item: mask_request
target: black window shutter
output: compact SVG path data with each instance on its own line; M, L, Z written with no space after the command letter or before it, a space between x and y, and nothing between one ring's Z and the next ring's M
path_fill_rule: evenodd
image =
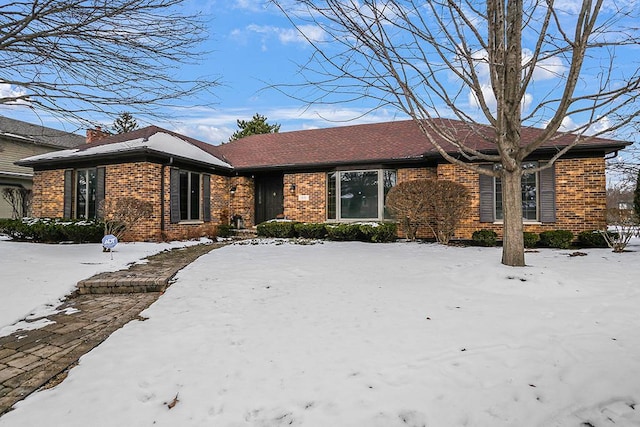
M63 212L63 216L66 220L72 218L73 192L74 185L73 184L73 170L64 170L64 193Z
M170 172L170 223L178 223L180 220L180 178L178 169L171 169Z
M105 196L105 185L106 167L98 167L96 170L96 214L99 219L103 217L102 213Z
M539 172L539 203L540 211L539 220L544 223L552 223L556 222L556 200L555 177L555 164L550 167Z
M480 222L495 222L495 194L494 177L482 174L479 174L479 190Z
M206 223L211 221L211 214L210 191L210 175L204 174L202 179L203 185L203 219Z

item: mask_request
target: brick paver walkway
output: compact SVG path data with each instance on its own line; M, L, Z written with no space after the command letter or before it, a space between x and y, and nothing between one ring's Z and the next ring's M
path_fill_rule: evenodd
M126 270L100 274L79 283L88 282L85 293L95 290L97 294L76 294L71 296L57 309L58 313L47 317L52 323L42 328L29 331L19 331L5 337L0 337L0 416L9 410L14 404L54 379L72 365L84 354L101 343L112 333L135 318L160 296L162 292L150 292L167 287L175 273L202 255L225 244L211 244L194 246L166 251L148 258L147 264L137 264ZM154 283L152 287L139 285L141 283Z

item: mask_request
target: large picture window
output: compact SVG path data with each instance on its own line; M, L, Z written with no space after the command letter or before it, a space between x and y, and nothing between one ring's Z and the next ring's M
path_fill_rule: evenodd
M390 170L361 170L357 171L338 171L329 173L327 195L328 193L327 207L328 219L345 220L381 220L389 217L386 211L384 202L389 191L396 183L396 171Z

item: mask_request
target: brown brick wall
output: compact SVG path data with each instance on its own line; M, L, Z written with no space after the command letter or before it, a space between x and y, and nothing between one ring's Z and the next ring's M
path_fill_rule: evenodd
M326 221L327 175L325 172L310 173L284 174L284 211L285 217L303 222L322 222ZM295 185L295 191L291 191L292 185Z
M563 229L569 230L576 234L586 230L601 229L605 226L606 194L605 161L601 158L571 159L560 160L555 164L556 194L556 222L545 224L535 223L525 224L525 231L539 233L543 231ZM464 220L455 234L455 238L470 239L473 232L482 229L489 229L495 231L502 239L502 225L498 223L480 223L479 218L479 179L478 175L461 167L449 164L440 164L438 168L438 179L447 179L464 184L471 191L471 212L468 219Z
M33 190L32 213L34 217L62 218L64 214L64 170L48 170L44 171L38 171L34 172L32 192Z
M255 203L254 198L255 190L254 179L249 177L238 176L230 178L229 182L229 186L228 194L231 187L235 187L235 191L233 195L230 195L230 199L229 206L231 218L236 215L240 215L244 222L244 226L248 228L254 226L255 215L254 217Z

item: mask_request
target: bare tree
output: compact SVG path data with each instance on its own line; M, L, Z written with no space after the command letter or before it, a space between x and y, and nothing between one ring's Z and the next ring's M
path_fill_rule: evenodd
M32 190L20 187L7 187L2 190L2 197L12 206L12 219L18 219L26 217L30 214L32 200Z
M185 78L181 67L197 63L203 53L198 47L207 37L206 23L199 14L187 12L186 0L19 0L0 4L0 104L21 105L32 109L82 121L91 113L114 113L124 106L135 112L156 117L162 116L158 107L170 105L178 99L188 97L191 104L195 95L208 90L218 83L210 77L196 78Z
M315 102L341 102L367 99L375 101L372 108L392 106L411 117L446 161L477 172L501 179L504 210L502 263L512 266L525 266L524 253L521 189L521 175L536 172L548 167L587 136L609 135L636 120L639 113L640 71L619 49L639 42L636 7L595 0L573 2L506 0L471 1L433 0L428 2L379 0L313 0L273 1L314 48L313 56L303 67L310 93L294 95ZM568 131L575 135L572 143L554 153L548 163L524 171L522 166L528 155ZM533 140L521 138L522 125L542 127L543 131ZM477 148L478 140L495 148L489 152ZM461 121L465 126L453 126L445 117ZM496 168L481 168L480 162L494 163ZM447 148L452 146L458 150L454 155ZM320 36L311 28L324 30Z

